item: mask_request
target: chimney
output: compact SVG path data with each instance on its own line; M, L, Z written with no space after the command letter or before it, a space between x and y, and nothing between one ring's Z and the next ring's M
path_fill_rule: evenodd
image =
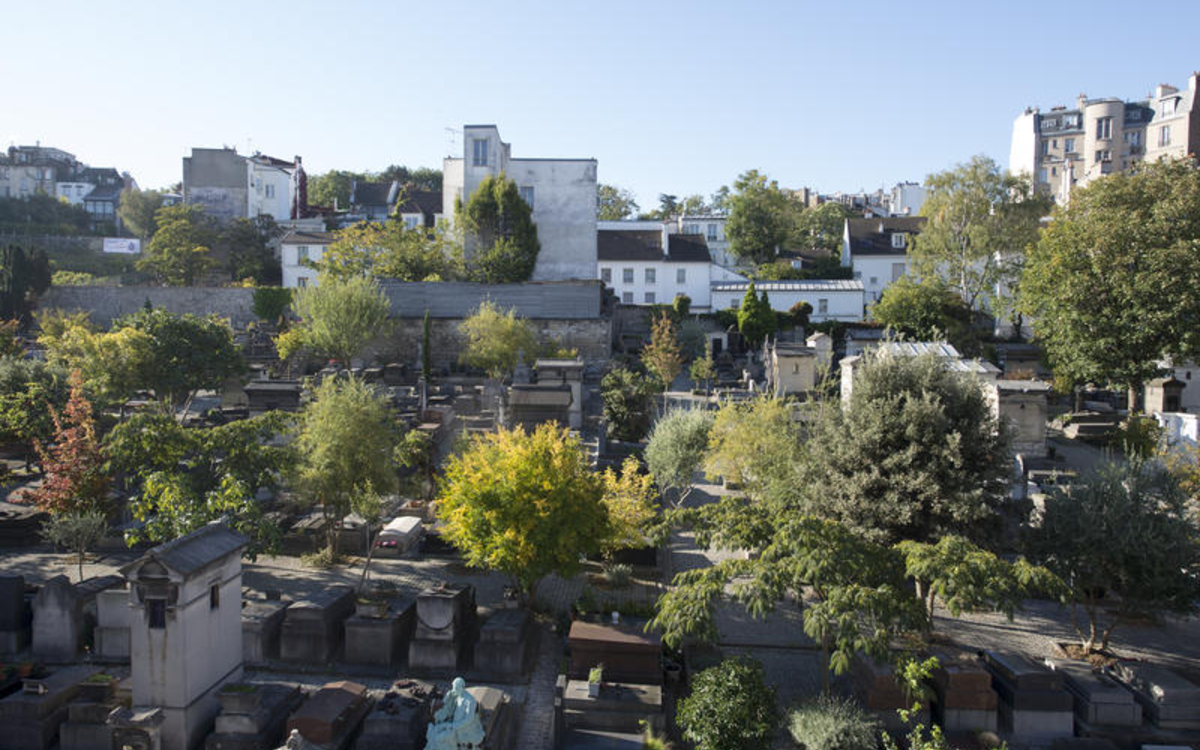
M1193 72L1188 81L1188 90L1194 92L1200 87L1200 72Z
M1159 84L1155 90L1155 99L1179 92L1177 88L1168 84ZM1191 85L1192 81L1189 81L1189 85Z
M1081 110L1085 108L1087 101L1087 95L1084 93L1079 93L1077 100L1077 108Z

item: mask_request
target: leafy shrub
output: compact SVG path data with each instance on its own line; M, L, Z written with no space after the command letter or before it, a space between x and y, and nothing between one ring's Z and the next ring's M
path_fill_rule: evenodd
M612 564L604 567L603 576L608 585L614 588L623 588L629 585L632 579L633 568L627 564Z
M788 730L793 740L806 750L875 750L880 730L877 720L851 700L838 697L823 696L791 710L787 720Z
M727 660L698 674L693 681L691 693L678 704L677 721L683 732L684 739L695 744L697 750L757 750L768 746L777 722L774 689L766 685L761 664L753 660L737 658Z
M292 290L284 287L256 287L253 293L252 302L254 314L261 320L272 322L278 322L290 305L292 300Z

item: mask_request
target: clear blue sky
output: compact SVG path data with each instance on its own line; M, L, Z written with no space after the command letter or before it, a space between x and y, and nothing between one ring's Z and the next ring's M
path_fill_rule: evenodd
M131 171L145 189L179 181L182 158L192 146L235 145L286 158L300 153L310 174L335 168L379 170L391 163L440 167L450 149L446 127L495 122L517 157L597 157L600 180L633 189L644 209L656 205L659 192L708 194L748 168L760 168L785 186L850 191L915 180L982 152L1006 165L1012 121L1026 106L1071 103L1077 95L1139 97L1161 81L1181 86L1200 62L1192 28L1200 10L1194 0L1052 2L949 0L938 2L659 2L578 2L258 2L55 2L2 0L3 53L0 57L0 144L41 142L68 150L89 164Z

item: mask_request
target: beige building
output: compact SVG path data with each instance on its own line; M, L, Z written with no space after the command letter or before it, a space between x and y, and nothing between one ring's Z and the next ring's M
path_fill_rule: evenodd
M1166 84L1157 86L1152 95L1134 102L1115 98L1090 99L1081 94L1073 107L1055 106L1046 113L1035 107L1026 109L1014 122L1009 165L1010 172L1030 174L1038 188L1051 194L1057 203L1066 203L1073 187L1084 185L1105 174L1127 170L1146 159L1175 158L1200 153L1200 106L1196 93L1200 73L1193 73L1182 90Z

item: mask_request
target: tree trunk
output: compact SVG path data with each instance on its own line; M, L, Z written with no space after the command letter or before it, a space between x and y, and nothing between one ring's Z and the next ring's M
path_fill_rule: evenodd
M372 561L374 547L371 536L370 525L368 524L366 531L368 546L368 552L358 586L358 593L362 594L368 575L370 565Z
M830 695L830 679L829 675L830 669L830 646L828 633L822 635L822 651L821 658L822 680L822 695L826 696Z
M1074 411L1077 413L1083 411L1084 401L1084 397L1083 388L1080 386L1074 386Z
M1137 405L1138 401L1138 396L1140 389L1140 382L1130 384L1127 396L1128 401L1127 402L1129 414L1132 416L1138 411Z
M79 580L81 583L84 579L83 567L86 551L80 551L78 554L78 564Z

